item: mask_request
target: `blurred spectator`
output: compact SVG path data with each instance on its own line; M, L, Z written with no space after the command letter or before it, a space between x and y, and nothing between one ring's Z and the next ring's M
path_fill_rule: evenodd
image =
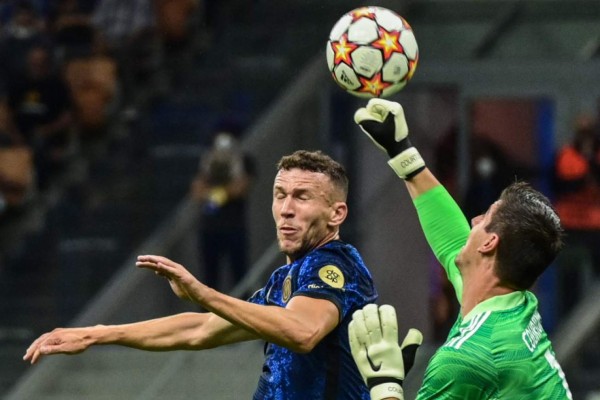
M467 217L471 218L477 215L484 213L487 209L499 196L503 188L513 181L517 178L515 172L516 168L500 148L492 141L483 135L473 135L471 140L470 149L470 160L471 164L470 168L469 185L467 189L464 201L463 208ZM522 176L517 179L523 179Z
M205 283L211 287L222 290L227 286L220 280L224 263L228 263L234 284L240 281L246 272L248 264L247 252L246 205L247 197L255 171L254 163L250 156L243 153L235 133L227 131L220 131L215 136L212 148L202 157L200 167L191 189L192 196L202 207L199 236L200 266L205 272Z
M15 5L8 23L4 28L0 40L0 58L2 61L0 69L0 75L4 81L3 85L6 86L11 80L19 75L26 67L28 54L33 47L49 43L49 39L44 32L44 23L43 19L39 17L32 3L25 1L20 1Z
M18 133L14 124L12 120L12 117L5 98L0 103L0 147L4 147L21 146L25 144L24 138Z
M562 297L564 304L565 311L574 305L578 299L583 285L588 281L586 274L600 275L600 139L597 122L593 116L586 114L581 114L575 119L574 134L572 141L559 149L555 162L555 206L565 229L567 246L562 257L558 259L562 277L561 281L565 289ZM586 272L585 263L591 264L591 270Z
M10 120L8 111L5 102L0 105L0 221L9 213L23 206L32 187L34 175L33 172L33 158L31 149L23 143L19 135L14 132L14 128Z
M117 65L115 60L106 54L105 47L99 44L96 31L91 22L90 4L83 4L77 0L60 0L55 5L49 19L50 30L54 38L56 58L61 65L64 74L64 78L70 90L73 99L74 115L82 143L89 139L99 138L105 130L108 114L117 94Z
M156 29L156 18L153 0L99 0L92 16L92 23L98 34L99 45L105 48L108 55L113 57L117 60L119 80L121 88L121 101L127 107L132 107L136 100L135 95L138 89L148 85L149 76L156 71L158 60L157 44L155 39Z
M49 50L44 47L33 47L27 55L27 66L24 74L11 81L8 88L7 99L8 108L17 131L23 142L33 149L35 157L36 172L38 183L44 189L49 183L49 179L60 170L67 158L72 142L72 123L71 100L68 88L61 76L57 74L52 65Z
M55 51L58 62L63 63L75 58L87 57L91 55L95 41L95 30L91 23L91 19L90 14L84 11L80 6L78 0L58 0L54 6L48 19L49 31L53 38L56 51Z
M162 45L163 59L164 66L168 75L170 85L177 87L187 83L187 78L194 64L194 58L198 40L200 38L199 31L200 26L198 18L201 11L198 0L155 0L157 15L157 27Z
M459 193L458 184L458 151L459 129L456 124L452 124L436 143L433 156L434 160L433 167L438 178L444 185L451 194L457 198L461 197Z
M65 72L65 79L72 93L75 119L77 124L81 140L84 145L87 140L101 137L105 130L111 108L115 101L117 90L117 65L114 59L102 53L95 53L87 57L74 59L68 62L64 68Z
M190 35L194 28L190 23L192 15L199 7L198 0L156 0L157 14L157 23L159 32L165 41L171 46L178 46L191 39Z

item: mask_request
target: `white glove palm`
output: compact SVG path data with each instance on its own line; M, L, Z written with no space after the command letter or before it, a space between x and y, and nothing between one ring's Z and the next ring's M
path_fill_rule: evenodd
M371 400L378 400L390 398L403 399L402 383L408 370L412 367L416 350L422 342L422 335L417 329L410 329L401 346L398 345L398 329L395 309L389 305L383 305L379 308L373 303L355 312L349 326L349 336L351 351L360 373L370 390Z

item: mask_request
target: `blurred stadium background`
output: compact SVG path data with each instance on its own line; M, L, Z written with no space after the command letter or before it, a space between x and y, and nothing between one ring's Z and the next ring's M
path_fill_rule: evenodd
M114 347L96 348L76 357L54 356L31 368L20 360L27 346L38 335L57 326L129 322L194 309L175 298L163 281L133 267L136 254L162 254L185 264L201 278L203 265L198 265L196 243L198 208L188 197L189 186L214 127L224 119L245 125L243 145L257 160L258 176L251 194L249 219L252 268L245 280L231 290L238 297L259 287L272 269L284 262L274 242L270 204L274 165L281 156L299 148L323 149L347 165L351 179L350 215L342 237L360 248L380 290L380 302L397 306L401 327L415 326L423 330L427 342L407 383L407 398L414 396L428 358L440 343L435 339L441 328L434 323L431 302L435 263L422 236L408 196L384 164L385 158L371 146L351 121L354 109L363 103L340 90L327 73L324 50L329 30L342 14L365 2L324 0L233 0L197 2L186 13L186 40L176 46L159 33L147 37L146 71L139 78L131 104L119 100L119 84L108 109L106 130L70 159L65 172L45 192L35 194L0 225L0 396L7 400L58 399L129 399L188 398L235 399L250 398L261 369L262 344L250 343L202 352L147 353ZM600 1L494 0L399 0L368 3L389 7L405 17L416 33L421 59L413 81L393 99L404 103L413 140L434 170L450 164L449 185L460 200L466 203L471 185L470 160L475 150L470 144L472 135L482 135L505 151L524 176L552 196L550 180L553 151L570 139L572 118L583 110L599 115L600 85ZM535 288L542 302L542 315L576 399L600 399L600 285L584 249L568 253L573 265L587 278L565 290L579 293L577 304L565 310L561 298L566 295L559 268L552 267ZM451 151L441 150L444 160L434 166L445 139L450 141Z

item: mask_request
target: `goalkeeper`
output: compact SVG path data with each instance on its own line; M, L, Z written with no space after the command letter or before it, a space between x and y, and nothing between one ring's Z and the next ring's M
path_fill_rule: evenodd
M572 399L567 382L542 325L536 296L528 290L554 259L562 246L562 231L559 219L546 197L523 182L514 183L507 187L485 213L472 219L470 226L454 200L428 169L419 153L410 143L404 113L400 104L380 99L374 99L355 113L355 121L376 145L391 157L388 163L397 175L404 180L417 211L426 239L445 270L461 305L460 313L445 342L430 359L417 399ZM370 388L372 400L404 398L401 386L405 368L397 336L396 318L393 307L370 305L354 313L349 329L352 353L363 378ZM401 349L406 350L411 343L418 343L411 330Z

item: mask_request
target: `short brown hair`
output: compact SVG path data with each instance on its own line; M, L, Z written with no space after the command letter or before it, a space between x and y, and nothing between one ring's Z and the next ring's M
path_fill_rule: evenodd
M296 168L307 171L322 173L328 177L337 189L338 188L346 199L348 192L348 178L344 167L339 163L321 151L316 151L298 150L291 154L281 158L277 165L277 170L288 170Z
M491 222L485 228L487 232L497 233L499 237L496 271L498 276L503 284L517 290L525 290L531 288L537 279L552 262L563 247L563 232L558 215L547 198L528 184L524 182L515 182L503 190L500 196L498 206L492 217Z

